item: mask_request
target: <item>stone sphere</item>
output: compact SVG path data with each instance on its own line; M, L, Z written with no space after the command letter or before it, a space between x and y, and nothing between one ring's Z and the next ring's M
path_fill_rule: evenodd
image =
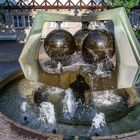
M76 48L77 46L76 50L78 51L81 51L82 49L82 47L84 40L91 30L89 29L80 29L82 30L78 30L74 35L75 41L76 43Z
M45 37L45 41L44 45L45 51L49 57L57 61L60 61L65 59L72 55L75 51L76 49L76 45L74 37L67 31L62 29L57 29L59 30L54 30L48 34L46 38Z
M97 60L101 62L102 61L106 58L112 58L115 52L113 36L111 33L105 30L102 30L96 29L94 30L88 34L88 35L85 39L83 43L82 49L82 53L85 59L86 60L92 62L98 61Z

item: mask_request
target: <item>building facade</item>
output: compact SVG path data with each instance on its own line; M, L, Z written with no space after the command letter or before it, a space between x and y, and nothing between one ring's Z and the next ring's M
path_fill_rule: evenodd
M80 15L84 13L91 12L93 12L97 10L105 10L109 8L111 8L106 5L107 0L1 0L0 3L0 39L16 39L17 41L24 42L26 41L26 38L29 32L36 14L37 14L38 11L44 11L62 13L73 15ZM80 29L81 27L81 23L68 23L64 22L61 26L63 28L70 31L71 33L75 33L75 29ZM54 22L49 22L44 25L42 33L42 37L45 37L47 33L56 28L57 24ZM137 14L133 14L129 16L131 20L130 20L133 25L137 24L139 21L139 15L137 18ZM95 21L94 26L101 25L101 23Z

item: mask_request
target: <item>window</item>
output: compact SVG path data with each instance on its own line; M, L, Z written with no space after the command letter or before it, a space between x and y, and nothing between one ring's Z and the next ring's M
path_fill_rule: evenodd
M28 16L23 17L25 18L25 26L28 27L29 27L29 20Z
M32 16L24 15L26 16L22 16L16 15L18 16L13 16L13 21L14 27L19 28L24 27L28 27L32 26L33 20L32 21Z
M5 16L6 15L2 14L2 18L4 23L6 22Z
M132 25L137 25L139 22L139 16L136 12L132 12L129 16L130 22Z
M32 16L24 16L25 26L25 27L29 27L32 26L33 20L32 21Z
M19 27L23 27L22 17L20 16L18 16L18 21Z
M29 16L29 25L32 26L33 20L32 16Z
M17 16L13 16L14 26L17 27L18 27L18 20Z
M49 22L49 26L52 28L57 28L57 23L55 22ZM64 28L68 27L68 23L66 22L62 22L61 25L62 28Z
M57 23L55 22L49 22L49 26L52 28L56 28L57 27Z
M68 27L68 22L62 22L61 26L65 28L66 27Z

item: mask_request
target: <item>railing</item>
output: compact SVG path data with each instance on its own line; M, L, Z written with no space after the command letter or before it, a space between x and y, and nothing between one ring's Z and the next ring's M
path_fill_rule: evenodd
M60 1L62 0L55 0L55 2L53 4L48 1L50 0L42 0L44 1L40 4L36 1L38 0L31 0L30 3L26 4L24 0L20 0L15 4L10 1L11 0L7 0L2 4L0 4L1 8L6 9L46 9L44 10L53 9L58 9L56 10L63 9L67 9L69 10L77 8L81 10L84 9L89 9L93 10L94 9L98 9L102 10L107 9L109 8L105 2L106 1L102 0L98 3L97 4L94 0L90 0L89 3L85 3L84 0L80 0L75 4L74 5L73 0L66 0L68 1L64 4Z

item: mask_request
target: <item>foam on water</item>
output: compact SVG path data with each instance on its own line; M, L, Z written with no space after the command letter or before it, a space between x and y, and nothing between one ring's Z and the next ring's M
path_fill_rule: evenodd
M21 105L21 110L22 112L26 112L28 103L26 102L28 101L24 101Z
M90 129L89 130L89 135L92 135L90 134L95 135L107 135L108 133L106 126L105 116L104 113L100 112L101 113L96 113L92 120L92 124Z
M47 92L53 94L59 94L63 92L65 90L57 87L49 87L51 88L47 88Z
M32 88L37 89L43 86L44 86L44 84L40 82L36 81L29 81L29 82L32 87Z
M48 102L42 102L40 105L39 109L40 113L38 120L40 120L45 123L47 122L49 126L50 125L51 128L54 129L55 129L56 125L56 120L55 116L54 105L52 103Z
M92 121L92 127L95 127L97 129L103 127L105 127L106 123L105 121L105 117L104 113L100 113L102 112L95 114L95 116Z
M92 93L93 99L94 104L99 107L107 106L111 106L111 105L119 103L121 101L121 97L115 94L113 94L113 90L107 90L103 91L99 91L95 92Z

